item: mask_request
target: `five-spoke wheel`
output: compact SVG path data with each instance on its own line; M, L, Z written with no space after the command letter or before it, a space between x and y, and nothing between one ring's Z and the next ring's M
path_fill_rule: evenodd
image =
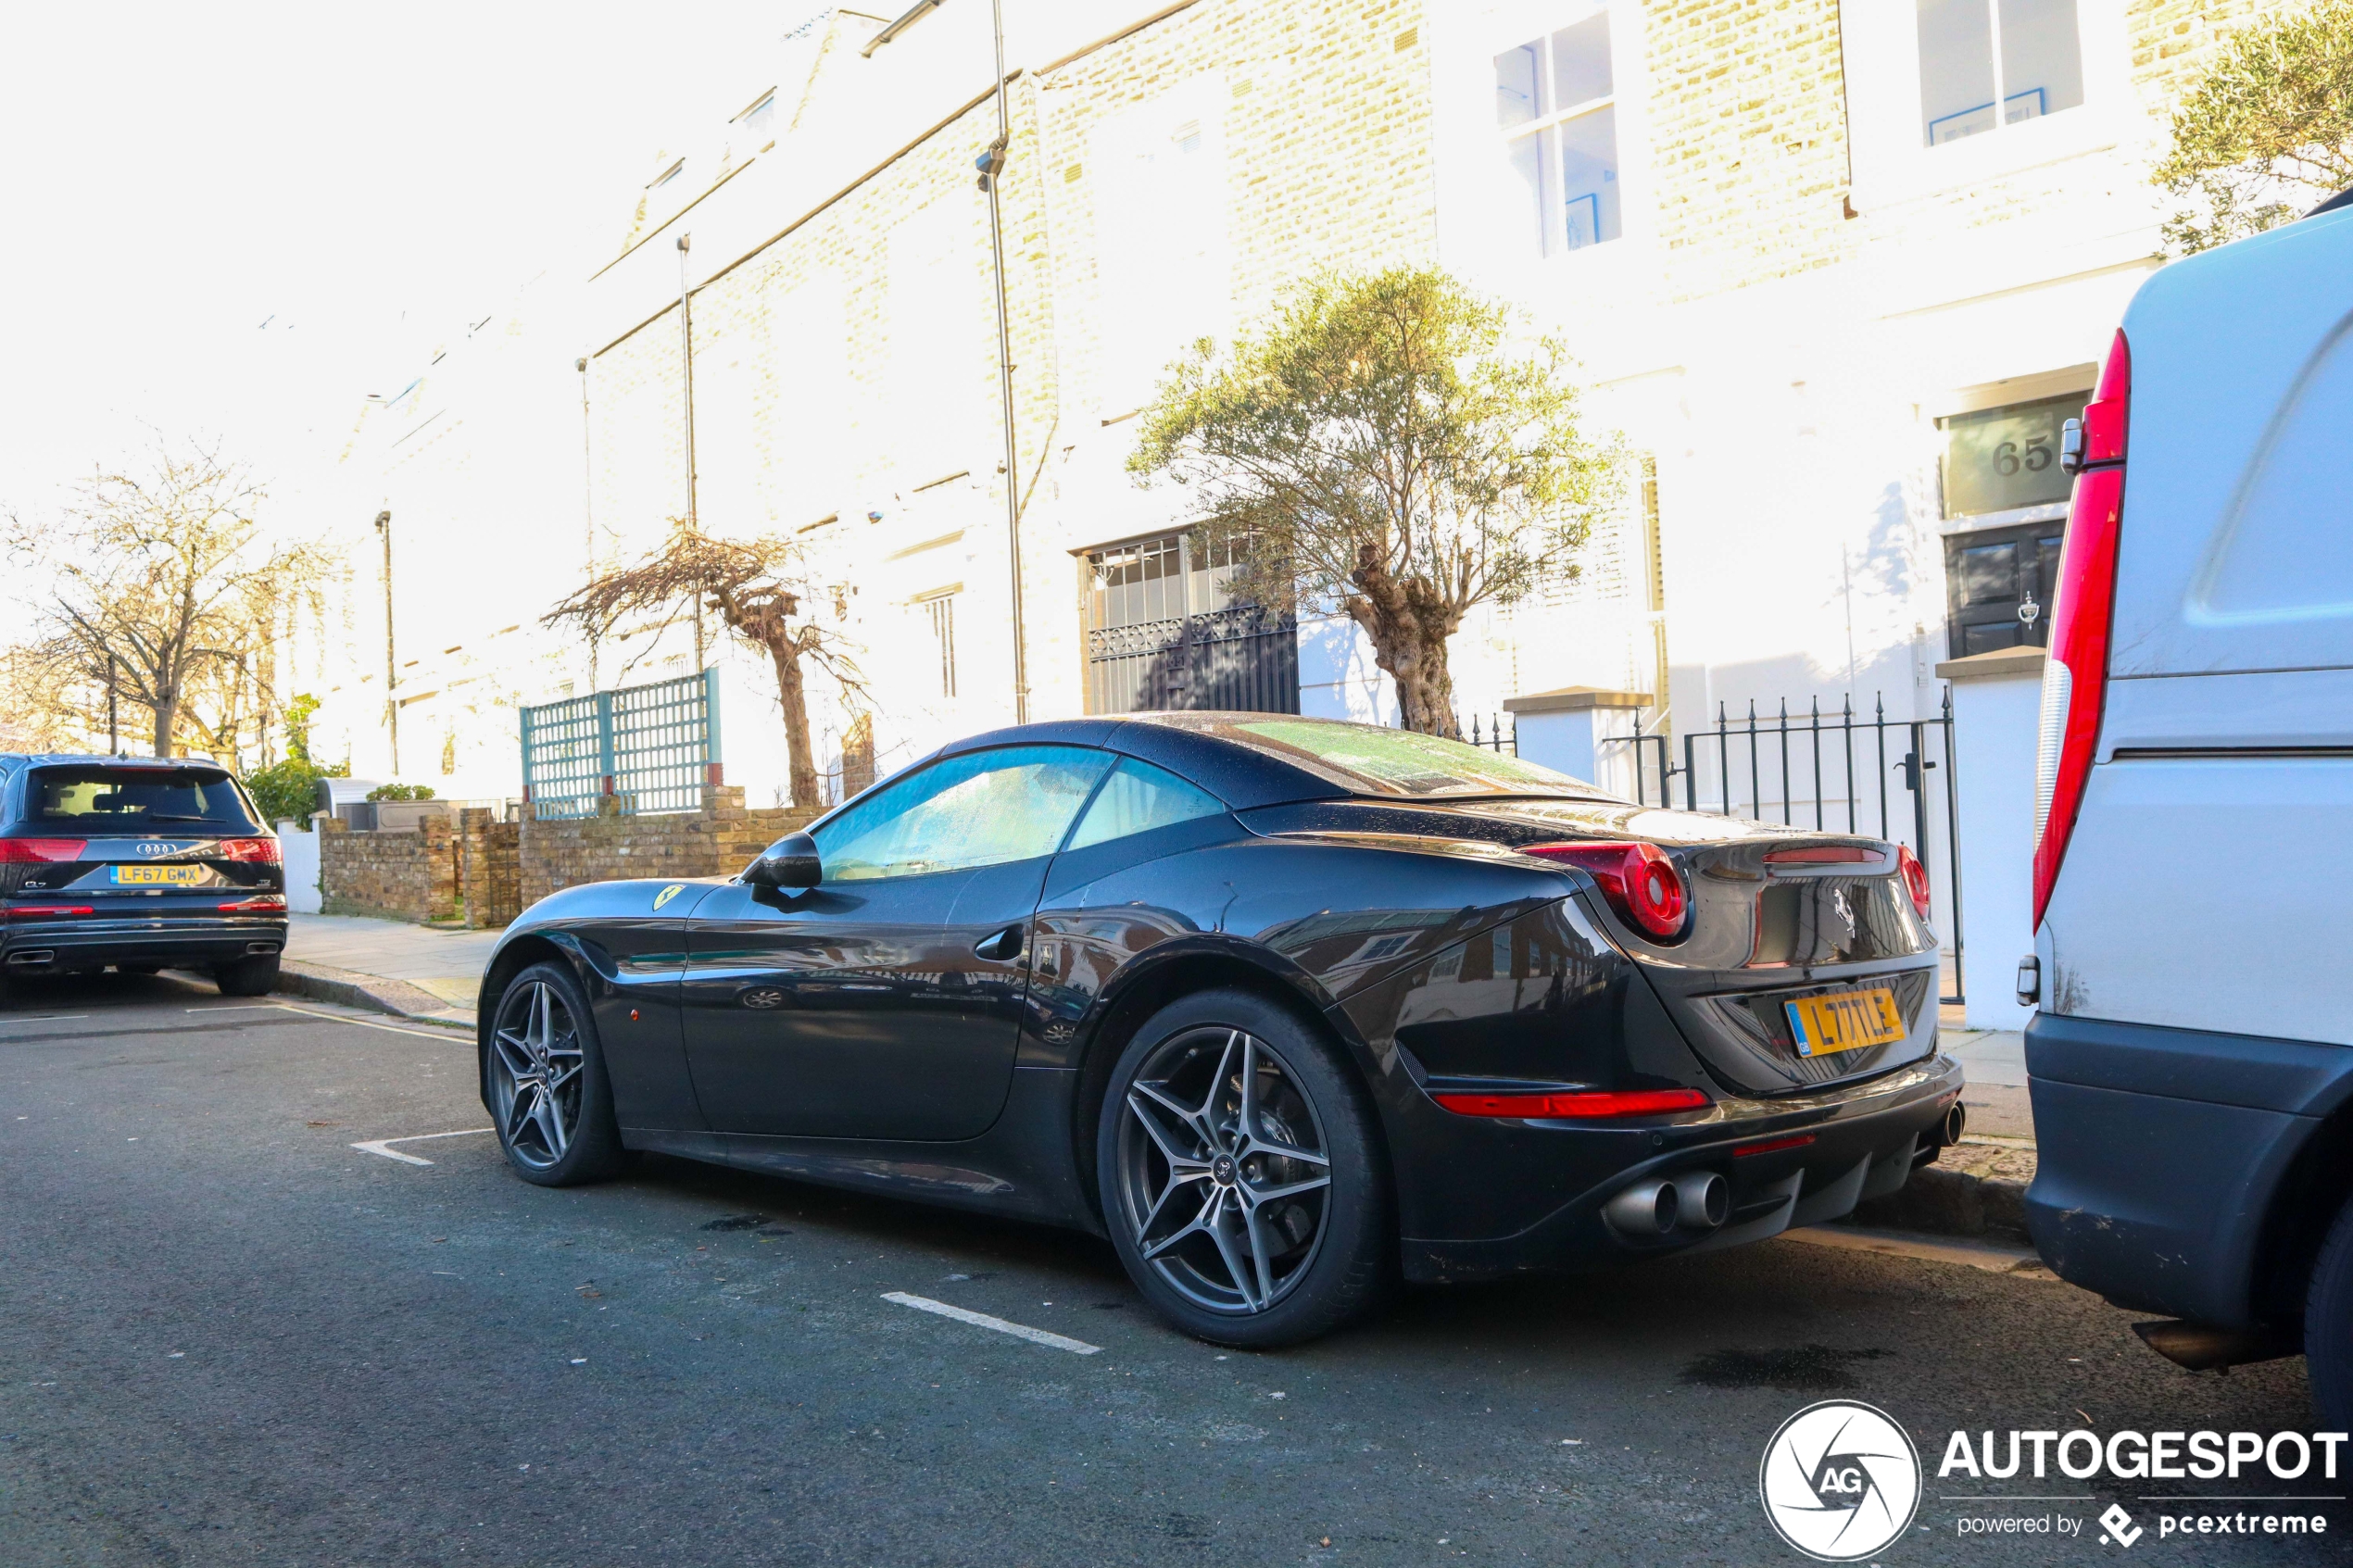
M1182 999L1145 1023L1114 1067L1101 1111L1098 1162L1107 1221L1132 1277L1163 1313L1190 1332L1227 1343L1268 1347L1311 1337L1364 1309L1382 1283L1387 1257L1386 1197L1369 1111L1353 1072L1330 1041L1265 997L1221 990Z
M519 973L503 993L494 1022L485 1065L492 1108L503 1150L520 1174L545 1185L564 1185L609 1174L618 1162L620 1147L588 1016L570 978L553 964L540 964Z

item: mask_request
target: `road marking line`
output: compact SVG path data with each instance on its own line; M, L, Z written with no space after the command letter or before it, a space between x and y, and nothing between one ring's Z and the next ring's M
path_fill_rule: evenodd
M1084 1355L1100 1354L1101 1348L1085 1342L918 1296L896 1291L882 1294L885 1300L976 1326L1013 1336L1047 1347Z
M395 1160L417 1166L432 1166L435 1161L396 1151L388 1146L394 1144L494 1133L496 1128L460 1130L429 1135L420 1135L353 1143L349 1147Z
M0 1019L0 1023L8 1024L71 1021L84 1021L92 1015L36 1015L31 1016Z
M183 1009L184 1013L241 1010L280 1010L279 1005L274 1003L262 1004L252 1004L213 1005Z
M422 1031L376 1022L372 1021L322 1012L284 1004L267 1004L274 1009L325 1020L447 1042L462 1037L447 1031Z

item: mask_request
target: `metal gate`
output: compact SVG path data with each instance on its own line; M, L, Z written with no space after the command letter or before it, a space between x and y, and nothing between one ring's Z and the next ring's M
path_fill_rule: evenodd
M1088 711L1101 713L1166 710L1227 710L1296 713L1299 709L1297 629L1293 617L1273 615L1254 606L1239 606L1180 618L1097 628L1088 632Z
M1669 735L1659 734L1617 737L1602 745L1634 747L1637 800L1669 805L1680 792L1684 809L1824 830L1867 834L1909 846L1931 873L1936 927L1949 937L1952 969L1947 1004L1964 1001L1962 896L1952 697L1947 686L1937 716L1919 720L1890 719L1880 695L1869 716L1857 715L1847 699L1837 713L1824 714L1814 700L1803 715L1791 715L1785 699L1768 718L1750 703L1746 715L1735 720L1721 704L1714 725L1682 735L1680 765L1674 761Z
M623 815L699 810L706 785L717 782L720 749L718 670L707 669L701 674L594 694L520 709L525 800L535 820L595 816L601 797L613 797Z

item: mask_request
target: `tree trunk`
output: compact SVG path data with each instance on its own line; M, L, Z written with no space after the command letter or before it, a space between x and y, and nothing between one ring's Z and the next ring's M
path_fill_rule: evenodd
M175 697L157 700L152 709L154 721L153 734L154 755L158 758L170 758L173 754L173 740L179 704Z
M1462 615L1422 577L1397 578L1376 561L1365 558L1351 578L1358 590L1347 608L1373 643L1378 666L1393 677L1404 727L1423 733L1452 734L1454 729L1454 696L1448 664L1447 639L1458 626Z
M806 704L804 673L800 665L798 646L789 633L779 624L764 636L774 662L787 745L789 784L793 806L809 810L823 804L818 774L814 764Z

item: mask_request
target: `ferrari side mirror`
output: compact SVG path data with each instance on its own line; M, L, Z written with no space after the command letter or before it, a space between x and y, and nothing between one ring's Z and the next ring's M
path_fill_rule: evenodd
M822 880L821 856L815 841L806 833L793 833L771 845L743 873L743 880L751 885L776 888L804 888L818 885Z

